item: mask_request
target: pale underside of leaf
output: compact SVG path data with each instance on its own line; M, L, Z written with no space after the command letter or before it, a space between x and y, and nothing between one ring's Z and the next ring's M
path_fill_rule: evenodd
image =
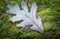
M25 2L23 1L25 0L22 0L22 8L23 10L20 9L18 4L13 5L15 6L9 5L6 6L10 9L6 11L7 13L16 14L16 16L14 16L11 18L9 19L13 22L14 22L18 21L23 20L23 21L15 26L19 27L23 27L23 28L27 25L34 25L30 28L33 30L36 30L42 33L44 30L43 31L42 21L40 17L36 18L37 7L36 2L33 3L30 10L30 14L28 11L27 3Z

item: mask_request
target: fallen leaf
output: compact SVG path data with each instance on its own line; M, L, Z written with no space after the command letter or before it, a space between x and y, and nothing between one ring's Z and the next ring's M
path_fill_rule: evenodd
M36 2L33 3L31 7L30 12L28 12L28 9L26 1L25 3L24 0L20 1L22 2L21 5L22 3L22 8L23 10L20 9L18 4L13 5L15 6L9 5L6 6L10 9L5 12L12 14L16 14L16 16L12 16L14 17L10 18L10 21L14 22L18 21L23 20L23 21L15 26L19 27L23 27L23 28L27 25L32 25L31 28L33 30L39 31L39 32L43 33L44 31L42 24L42 22L41 17L36 18L37 7Z

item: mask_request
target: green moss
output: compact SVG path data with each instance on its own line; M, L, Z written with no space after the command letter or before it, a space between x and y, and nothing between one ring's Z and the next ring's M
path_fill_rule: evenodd
M23 39L27 38L25 39L60 39L59 35L60 37L60 0L36 0L38 7L37 13L37 17L40 16L41 16L43 25L45 30L44 33L40 33L36 31L24 32L23 33L22 28L17 28L16 25L18 22L14 23L10 22L9 19L9 18L13 16L12 14L7 14L6 11L7 10L9 9L5 6L8 4L14 5L15 3L19 3L17 4L21 5L21 0L3 0L5 1L1 0L0 1L0 39L16 39L20 38L21 39L22 38ZM30 10L31 5L34 0L25 0L28 4L29 7L28 7Z

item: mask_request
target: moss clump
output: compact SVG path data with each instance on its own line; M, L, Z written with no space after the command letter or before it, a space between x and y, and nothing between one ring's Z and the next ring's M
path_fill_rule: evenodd
M17 4L21 5L21 0L0 0L0 39L26 39L24 38L29 39L60 39L59 35L60 37L60 0L36 0L38 7L37 13L37 17L40 16L41 16L43 25L45 30L43 34L36 31L24 32L23 33L23 29L21 28L17 28L16 25L18 22L13 23L9 21L9 18L13 16L12 14L8 14L5 12L8 8L5 6L8 4L14 5L15 3L19 3ZM29 7L28 7L30 10L31 4L34 0L25 0L28 4Z

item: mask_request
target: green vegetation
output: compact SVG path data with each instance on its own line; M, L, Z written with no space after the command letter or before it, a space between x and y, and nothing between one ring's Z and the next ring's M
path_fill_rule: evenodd
M60 39L60 0L36 0L38 6L37 15L37 16L41 16L43 22L44 30L45 30L44 33L40 33L36 31L25 32L24 33L22 28L17 28L16 25L18 22L12 23L13 22L9 21L9 18L13 16L12 14L7 14L5 11L9 9L5 6L8 4L14 5L15 3L19 3L17 4L21 5L21 0L0 0L0 39ZM33 0L25 0L28 4L30 10L30 8L31 4L35 1Z

